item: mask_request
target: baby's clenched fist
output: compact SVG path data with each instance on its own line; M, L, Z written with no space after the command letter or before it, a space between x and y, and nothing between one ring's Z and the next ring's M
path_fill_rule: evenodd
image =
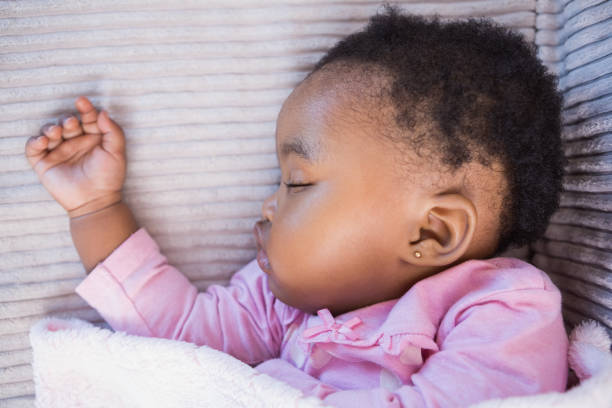
M58 203L66 210L71 218L97 211L121 200L121 191L126 174L125 137L121 128L103 111L99 113L86 97L81 96L74 102L81 118L80 122L76 116L67 116L60 119L59 124L48 124L42 128L42 135L29 138L25 147L25 154L28 161L44 186Z

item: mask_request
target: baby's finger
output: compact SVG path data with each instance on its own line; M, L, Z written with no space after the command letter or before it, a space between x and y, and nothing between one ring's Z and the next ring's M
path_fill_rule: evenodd
M117 154L124 154L126 141L123 131L120 126L109 117L108 112L103 110L99 116L98 125L103 133L103 137L102 148L110 153Z
M26 143L25 150L25 154L28 161L32 168L46 155L47 151L47 147L49 140L46 136L42 135L37 136L33 136L28 139Z
M81 118L82 126L86 133L100 134L102 133L97 125L98 113L96 109L86 97L81 96L75 101L75 105L80 114Z
M79 121L76 117L72 116L68 116L68 117L64 119L62 124L63 128L62 135L64 139L68 139L79 136L83 134L83 129L82 129Z
M42 133L48 138L48 144L46 148L50 150L54 149L58 145L63 141L62 136L62 127L52 124L48 124L41 129Z

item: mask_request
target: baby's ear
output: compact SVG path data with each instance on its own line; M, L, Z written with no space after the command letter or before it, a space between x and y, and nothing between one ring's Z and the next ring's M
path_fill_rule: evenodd
M461 258L469 248L476 228L477 218L477 211L471 200L460 194L450 193L435 196L426 204L420 223L419 239L410 243L410 259L405 259L414 265L429 266L440 266L449 265Z

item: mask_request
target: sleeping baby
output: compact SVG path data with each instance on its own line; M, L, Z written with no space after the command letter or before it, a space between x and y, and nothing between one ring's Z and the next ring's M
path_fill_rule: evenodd
M78 114L42 128L42 135L28 139L24 152L44 187L68 213L73 241L88 275L75 290L116 330L131 334L180 340L218 349L335 407L465 407L482 400L566 390L568 341L562 320L560 292L543 271L517 258L500 255L508 248L526 245L540 238L558 205L564 160L560 138L562 95L556 91L556 79L536 58L535 47L511 30L486 19L447 21L408 14L388 4L362 31L349 35L328 50L282 104L276 123L276 151L282 179L276 191L263 202L260 220L253 225L258 256L234 274L227 286L211 285L202 293L168 261L145 228L138 226L121 193L126 174L126 138L120 126L82 95L75 103Z

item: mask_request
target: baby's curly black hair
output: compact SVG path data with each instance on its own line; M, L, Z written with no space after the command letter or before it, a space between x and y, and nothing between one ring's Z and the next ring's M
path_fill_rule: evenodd
M332 62L338 62L358 67L372 65L380 67L391 76L391 100L396 112L395 126L403 131L402 142L415 149L424 142L433 143L440 155L440 161L455 170L474 159L489 167L492 158L503 164L509 186L500 215L500 233L496 254L512 246L518 247L533 242L543 235L552 214L558 208L565 159L561 147L561 112L563 96L557 89L557 77L549 72L537 58L535 46L526 42L520 34L484 18L441 22L438 14L428 19L423 16L402 13L397 7L384 4L384 13L373 15L365 29L347 36L326 52L305 79ZM425 106L426 120L433 121L436 131L427 133L426 139L405 130L414 130L424 118L417 107Z

